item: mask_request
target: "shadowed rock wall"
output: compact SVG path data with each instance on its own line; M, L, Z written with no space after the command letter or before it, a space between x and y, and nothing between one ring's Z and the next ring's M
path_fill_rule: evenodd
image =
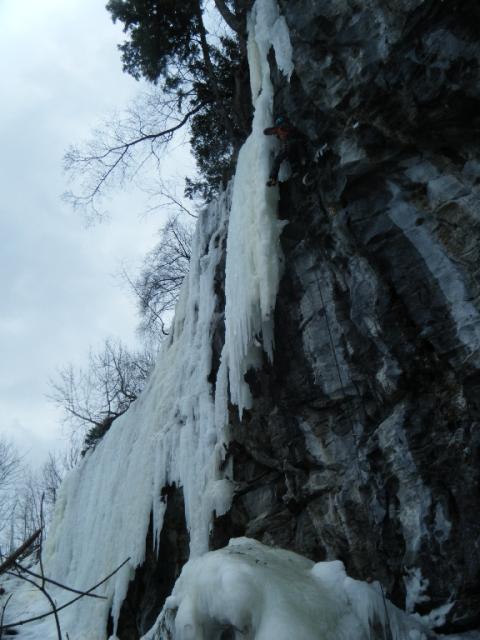
M454 601L444 632L480 627L480 350L479 280L480 224L480 9L477 2L366 1L282 0L280 4L289 25L296 69L290 83L277 71L272 51L272 74L276 90L276 112L286 113L306 136L312 185L304 187L299 174L281 185L280 217L289 221L281 237L286 266L276 307L276 349L274 363L247 376L256 400L253 408L235 427L231 449L237 492L231 514L217 520L211 546L223 546L231 535L244 534L294 550L316 560L341 558L354 577L380 579L395 603L405 606L406 585L416 570L428 583L427 600L415 608L423 614L450 600ZM325 145L322 156L313 164L315 153Z
M127 595L123 603L119 618L117 636L122 640L137 640L151 628L158 616L164 604L165 600L170 594L183 566L187 561L189 556L189 537L184 515L185 509L183 491L172 484L164 488L162 492L162 500L167 504L158 550L154 548L153 529L151 520L147 540L145 561L137 570L130 583ZM113 632L113 624L108 631L108 635Z

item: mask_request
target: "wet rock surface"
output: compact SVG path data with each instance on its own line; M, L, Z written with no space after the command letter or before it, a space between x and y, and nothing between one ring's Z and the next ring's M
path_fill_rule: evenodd
M157 618L166 599L170 594L183 566L189 557L189 537L184 515L185 509L183 491L174 485L163 488L162 499L166 504L164 522L157 551L154 544L151 521L146 544L146 555L144 563L136 571L130 583L127 595L123 603L119 618L117 636L122 640L137 640L149 630ZM113 628L109 628L109 634L113 632Z
M211 546L223 546L230 536L243 534L302 553L315 560L340 558L354 577L379 579L394 602L403 607L413 575L420 570L428 600L415 603L410 596L407 605L423 615L448 601L454 602L442 630L447 633L480 627L480 317L479 313L480 191L480 8L476 2L369 1L364 3L297 0L280 2L290 30L296 70L289 84L272 62L277 112L286 113L308 139L310 186L304 187L300 175L282 184L279 216L289 221L281 236L286 268L277 300L275 361L246 376L255 397L253 408L234 424L231 449L237 493L230 513L216 521ZM314 154L326 144L321 156L313 163Z

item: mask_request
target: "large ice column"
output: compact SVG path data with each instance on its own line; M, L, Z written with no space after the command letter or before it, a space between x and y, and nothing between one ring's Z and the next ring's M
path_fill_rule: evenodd
M228 234L226 268L226 340L222 358L228 369L231 401L238 405L240 412L251 404L251 396L243 377L249 368L261 363L262 349L272 358L273 350L273 313L282 270L282 257L279 238L283 224L277 220L278 189L266 186L276 142L262 133L265 128L272 125L273 90L268 59L269 51L273 46L279 67L289 77L292 71L291 49L287 26L274 0L257 0L250 15L248 49L254 115L251 134L240 151L234 182Z
M282 549L268 547L252 539L240 538L231 541L227 547L188 562L184 567L171 596L167 600L164 614L144 640L162 640L166 636L159 630L169 626L176 640L219 640L227 632L236 640L371 640L380 630L393 640L426 640L429 632L421 623L402 612L385 599L378 583L368 584L347 577L342 561L314 563L302 556ZM174 619L165 625L169 610L174 612Z
M215 418L215 396L209 378L212 366L212 342L216 313L215 274L221 261L230 201L229 191L200 216L192 251L190 271L181 292L170 337L162 349L154 372L146 388L126 414L116 420L94 452L86 457L82 464L67 477L61 491L45 554L47 573L62 583L84 589L91 587L127 558L129 562L102 588L107 600L83 599L63 613L62 625L72 639L104 640L110 607L115 623L135 569L144 561L146 540L151 514L157 543L162 526L165 505L161 498L161 487L174 483L183 489L187 524L189 529L191 558L207 551L212 513L223 514L230 504L230 484L219 470L224 450L224 424Z

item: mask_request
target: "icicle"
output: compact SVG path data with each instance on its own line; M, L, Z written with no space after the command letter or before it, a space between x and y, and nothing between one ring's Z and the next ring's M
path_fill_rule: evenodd
M226 339L223 357L228 367L231 401L238 405L240 413L251 405L251 396L244 377L249 368L261 366L262 360L262 348L269 358L273 359L273 316L283 263L279 237L284 224L277 219L278 190L267 186L275 141L263 135L263 130L273 123L273 91L267 54L273 45L285 74L290 75L293 69L288 30L274 0L257 0L252 10L249 22L248 52L254 113L252 132L240 151L234 180L232 202L228 233L226 269Z

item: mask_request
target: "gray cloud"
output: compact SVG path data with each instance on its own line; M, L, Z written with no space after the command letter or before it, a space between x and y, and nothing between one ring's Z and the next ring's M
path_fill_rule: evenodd
M0 109L0 266L1 280L0 303L0 429L17 434L17 440L38 460L59 437L58 414L45 400L49 378L59 366L71 361L82 362L90 345L98 344L109 334L133 340L136 318L134 304L116 284L113 277L121 260L135 265L154 242L159 217L139 220L138 213L146 204L139 201L139 194L119 194L111 203L113 223L87 230L79 217L58 197L67 187L61 168L62 156L69 144L80 142L103 117L116 108L120 109L138 92L139 84L122 73L117 44L123 37L120 29L113 26L103 3L96 0L23 0L3 0L0 4L0 76L2 83L2 101ZM175 160L169 160L170 170L175 171Z

